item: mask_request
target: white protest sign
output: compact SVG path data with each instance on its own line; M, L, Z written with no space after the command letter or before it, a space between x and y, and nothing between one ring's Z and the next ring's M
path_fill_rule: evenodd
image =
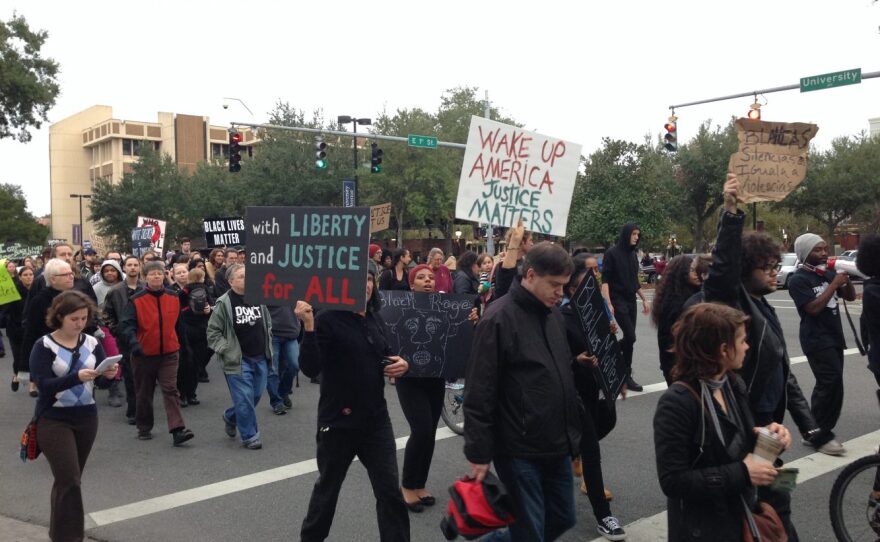
M151 247L160 253L160 258L164 258L164 254L166 227L166 221L158 219L140 216L138 215L136 227L154 226L152 239L151 240Z
M479 117L472 116L460 180L455 218L512 228L522 217L525 229L533 232L564 237L581 153L581 145L550 137Z

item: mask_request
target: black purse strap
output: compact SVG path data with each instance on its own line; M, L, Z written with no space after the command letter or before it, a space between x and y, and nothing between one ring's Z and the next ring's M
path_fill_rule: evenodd
M853 333L857 347L861 355L864 356L868 353L860 340L860 337L848 310L848 306L846 300L843 300L843 304L846 316Z

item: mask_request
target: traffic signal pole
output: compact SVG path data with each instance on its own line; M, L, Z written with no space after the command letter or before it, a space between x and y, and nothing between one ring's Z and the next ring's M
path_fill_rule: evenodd
M323 135L330 135L342 137L351 137L356 139L358 135L357 133L334 130L330 130L315 128L283 126L279 125L263 124L248 122L231 122L231 127L242 126L259 129L266 129L290 131ZM409 141L407 137L385 135L379 134L369 134L370 139L407 143ZM437 140L437 147L453 148L462 150L466 149L467 145L459 143L441 141ZM355 147L355 167L357 161Z

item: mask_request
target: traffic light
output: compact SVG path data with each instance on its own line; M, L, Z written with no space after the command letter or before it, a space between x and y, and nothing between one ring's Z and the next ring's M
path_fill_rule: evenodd
M236 131L230 131L229 136L229 172L238 172L241 168L241 148L242 134Z
M321 138L315 140L315 164L318 169L326 169L328 166L326 158L326 149L327 145Z
M747 117L752 120L761 120L761 113L760 109L761 105L757 101L751 105L749 110L747 114Z
M382 169L381 166L383 154L384 154L382 150L378 148L377 143L371 143L371 173L381 173Z
M674 115L669 117L669 121L664 126L666 133L664 136L665 143L664 148L670 152L674 152L677 151L677 119Z

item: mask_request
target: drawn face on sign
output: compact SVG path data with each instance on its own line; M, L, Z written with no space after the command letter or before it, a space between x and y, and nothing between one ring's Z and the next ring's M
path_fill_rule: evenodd
M444 352L450 329L450 323L446 315L412 309L406 309L397 324L398 332L401 338L400 351L399 355L405 359L417 370L433 363L442 366L443 358L436 352ZM431 348L432 344L440 345L438 347Z

